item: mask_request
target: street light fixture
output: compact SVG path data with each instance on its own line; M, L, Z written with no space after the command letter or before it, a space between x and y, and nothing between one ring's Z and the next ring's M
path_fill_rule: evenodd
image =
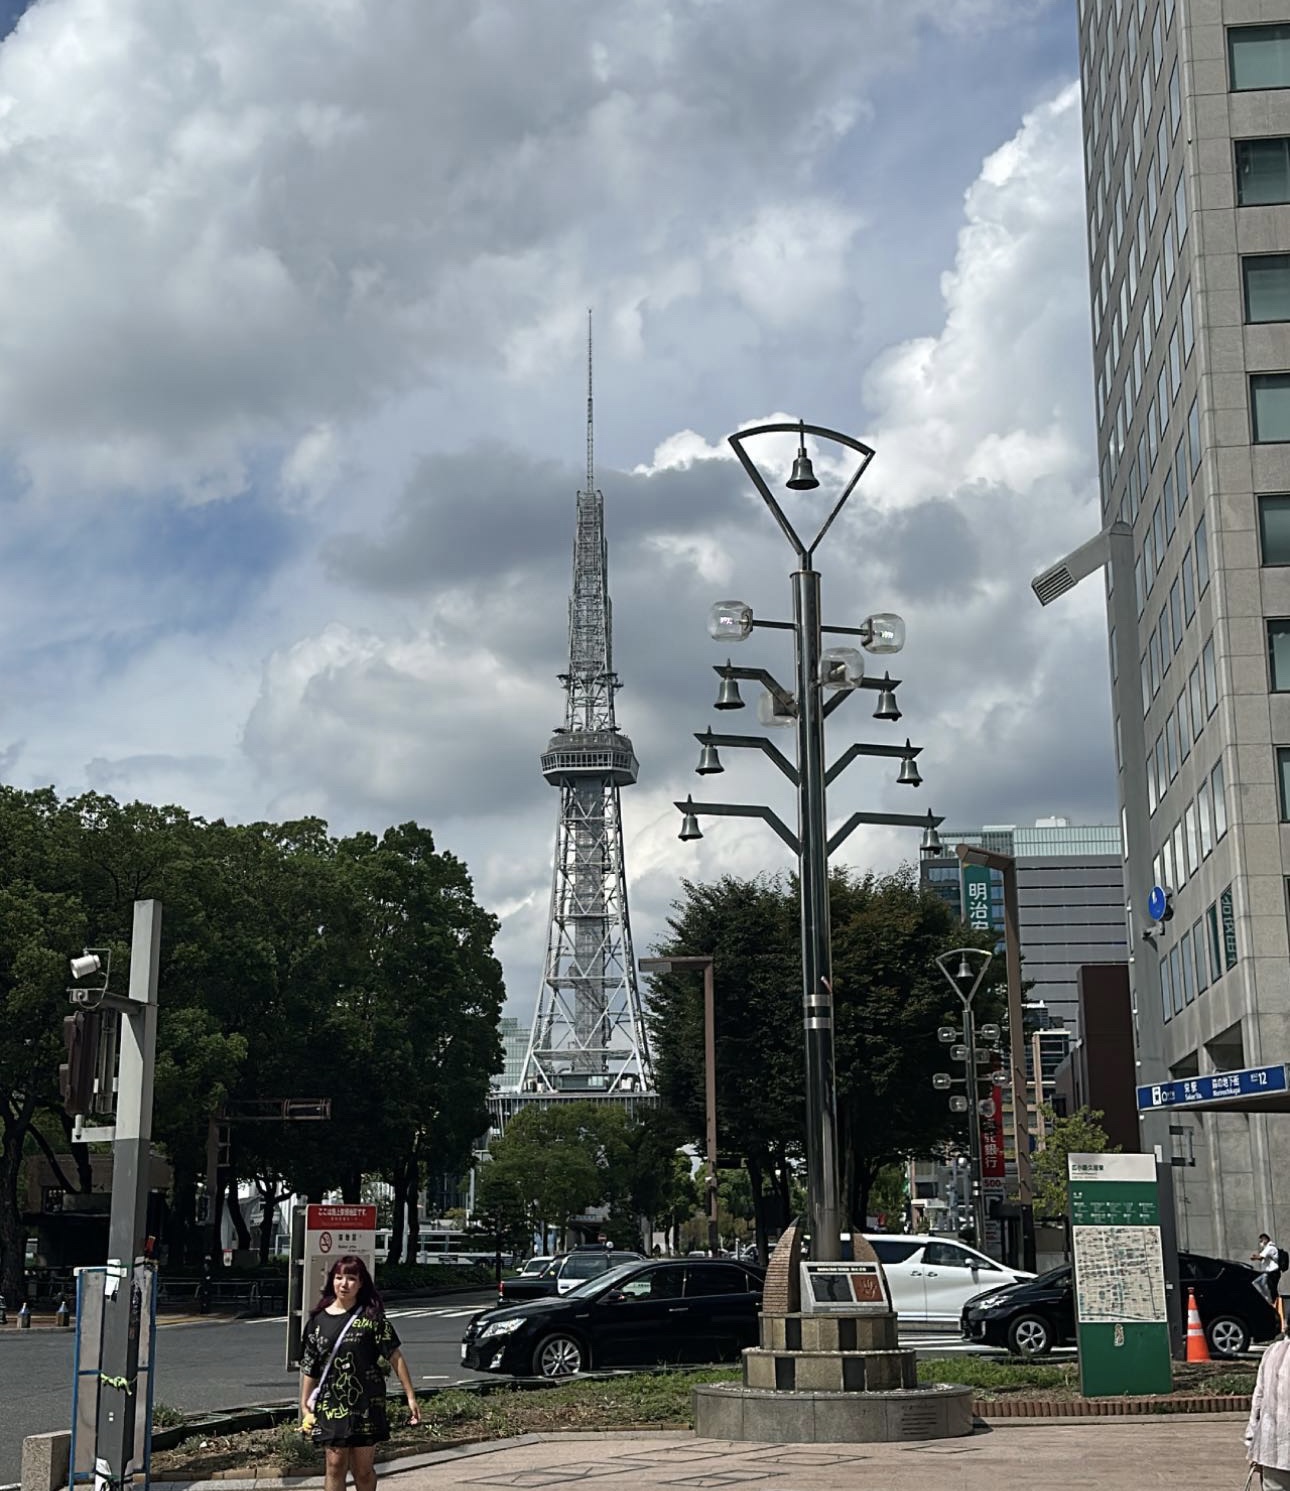
M853 746L827 771L824 759L824 720L852 694L867 687L879 694L876 719L899 719L894 692L900 682L885 674L881 682L864 678L863 660L853 647L823 648L823 633L855 637L864 651L892 654L905 644L905 622L893 613L872 613L857 627L823 626L820 609L820 575L813 562L815 552L851 495L875 452L854 438L800 421L756 426L729 436L729 443L795 555L792 621L761 620L741 601L722 601L710 613L709 632L715 638L743 641L755 627L792 631L796 651L795 688L791 693L764 669L718 666L721 684L716 707L725 710L744 707L737 681L754 679L764 688L757 708L762 725L797 725L796 764L761 736L699 737L706 750L700 764L710 764L707 745L762 749L794 786L799 799L796 834L770 808L760 805L681 802L683 840L701 838L697 817L707 814L761 818L795 853L799 867L806 1065L807 1172L812 1254L817 1261L838 1261L842 1232L850 1229L841 1202L833 1060L833 1009L828 891L828 856L862 823L923 828L923 852L939 851L938 817L855 811L831 836L827 829L826 788L857 754L888 755L902 759L899 782L916 787L921 782L912 747ZM861 458L810 542L798 535L745 446L751 438L797 432L800 442L787 487L794 492L813 491L820 485L805 443L807 435L846 447Z
M647 974L665 974L688 969L701 969L703 974L705 1078L705 1104L706 1126L708 1249L710 1256L716 1257L719 1251L717 1145L714 958L709 955L639 958L637 968Z
M981 1168L981 1126L982 1108L979 1101L977 1068L980 1054L977 1049L973 1004L993 957L990 951L978 948L957 948L938 955L935 961L960 1001L963 1013L962 1043L950 1046L951 1059L963 1063L965 1075L960 1080L967 1095L950 1097L949 1104L952 1113L966 1113L968 1118L972 1213L976 1247L983 1248L985 1235L985 1212ZM955 1038L960 1033L943 1026L937 1034L944 1041L947 1030ZM939 1079L946 1074L935 1074L932 1087L944 1091ZM976 969L972 965L974 960L980 960Z

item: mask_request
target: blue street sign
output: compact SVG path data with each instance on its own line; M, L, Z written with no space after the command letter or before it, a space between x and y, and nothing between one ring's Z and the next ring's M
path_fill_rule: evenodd
M1137 1087L1137 1106L1139 1111L1160 1110L1193 1103L1235 1099L1290 1091L1285 1065L1252 1068L1170 1081Z
M1168 891L1162 885L1154 885L1150 891L1147 904L1148 914L1157 922L1164 921L1169 902Z

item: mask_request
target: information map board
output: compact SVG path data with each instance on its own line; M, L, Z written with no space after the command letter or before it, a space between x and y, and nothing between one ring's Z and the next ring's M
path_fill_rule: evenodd
M1148 1154L1073 1154L1068 1155L1069 1196L1074 1256L1075 1298L1081 1389L1086 1398L1127 1393L1166 1393L1173 1390L1155 1156Z

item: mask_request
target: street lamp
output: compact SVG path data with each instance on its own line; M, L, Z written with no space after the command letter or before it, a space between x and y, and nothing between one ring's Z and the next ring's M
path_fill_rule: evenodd
M704 815L755 817L764 820L795 853L799 865L806 1081L806 1156L812 1256L818 1261L839 1261L844 1224L838 1163L827 858L862 823L922 828L924 853L939 851L938 817L856 811L830 836L826 823L826 788L859 755L891 757L901 762L900 782L916 787L921 780L915 763L918 747L854 744L828 769L824 760L824 719L861 688L879 693L874 717L888 721L900 718L894 695L900 679L866 679L861 654L852 647L823 648L823 633L857 638L864 651L882 656L901 650L905 635L904 620L891 613L873 613L857 627L824 627L820 616L820 575L812 562L816 550L847 502L873 456L874 449L844 434L801 422L760 425L729 436L730 444L798 561L792 575L793 621L760 620L744 601L719 601L709 616L709 635L726 643L743 642L757 628L792 631L796 650L795 689L789 692L767 670L724 663L715 669L722 681L715 708L729 710L745 707L737 685L742 679L762 684L759 716L763 725L796 725L797 749L794 764L766 737L705 733L699 736L706 775L713 768L709 749L745 747L761 750L794 785L799 803L796 834L768 806L680 801L683 840L702 837L697 818ZM798 451L787 486L794 492L809 492L819 487L806 446L806 435L841 445L859 455L859 463L809 544L799 536L744 446L755 436L798 433Z
M638 959L638 970L648 974L664 974L687 969L702 969L704 1000L705 1112L706 1119L708 1252L713 1258L719 1253L715 1039L714 958L706 955Z
M973 1003L993 956L988 950L976 948L956 948L939 955L934 960L961 1002L963 1014L962 1044L950 1045L950 1056L965 1063L964 1096L950 1097L951 1111L966 1112L969 1132L969 1187L975 1246L982 1250L985 1238L985 1211L981 1167L981 1113L977 1073L978 1057ZM936 1074L933 1079L934 1088L945 1091L954 1081L943 1074ZM942 1027L938 1033L943 1042L960 1034L951 1027ZM977 968L973 968L973 960L979 960Z
M1118 743L1118 772L1122 813L1126 924L1138 1085L1168 1080L1159 965L1143 910L1153 880L1147 768L1148 741L1136 659L1138 620L1134 574L1133 526L1119 519L1110 522L1103 531L1034 578L1030 584L1040 604L1046 607L1090 575L1107 569L1113 701ZM1155 1152L1160 1200L1161 1240L1165 1264L1167 1312L1173 1353L1179 1358L1183 1345L1183 1314L1177 1258L1177 1229L1172 1170L1173 1144L1167 1109L1139 1113L1141 1141L1146 1152Z

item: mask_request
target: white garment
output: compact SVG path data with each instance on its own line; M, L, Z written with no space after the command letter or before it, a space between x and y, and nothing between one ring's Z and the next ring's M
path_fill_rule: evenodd
M1259 1262L1259 1271L1265 1274L1279 1272L1278 1260L1279 1250L1275 1242L1269 1241L1260 1251L1258 1256Z
M1290 1471L1290 1339L1279 1338L1264 1351L1252 1399L1251 1415L1244 1436L1248 1459L1253 1463Z

